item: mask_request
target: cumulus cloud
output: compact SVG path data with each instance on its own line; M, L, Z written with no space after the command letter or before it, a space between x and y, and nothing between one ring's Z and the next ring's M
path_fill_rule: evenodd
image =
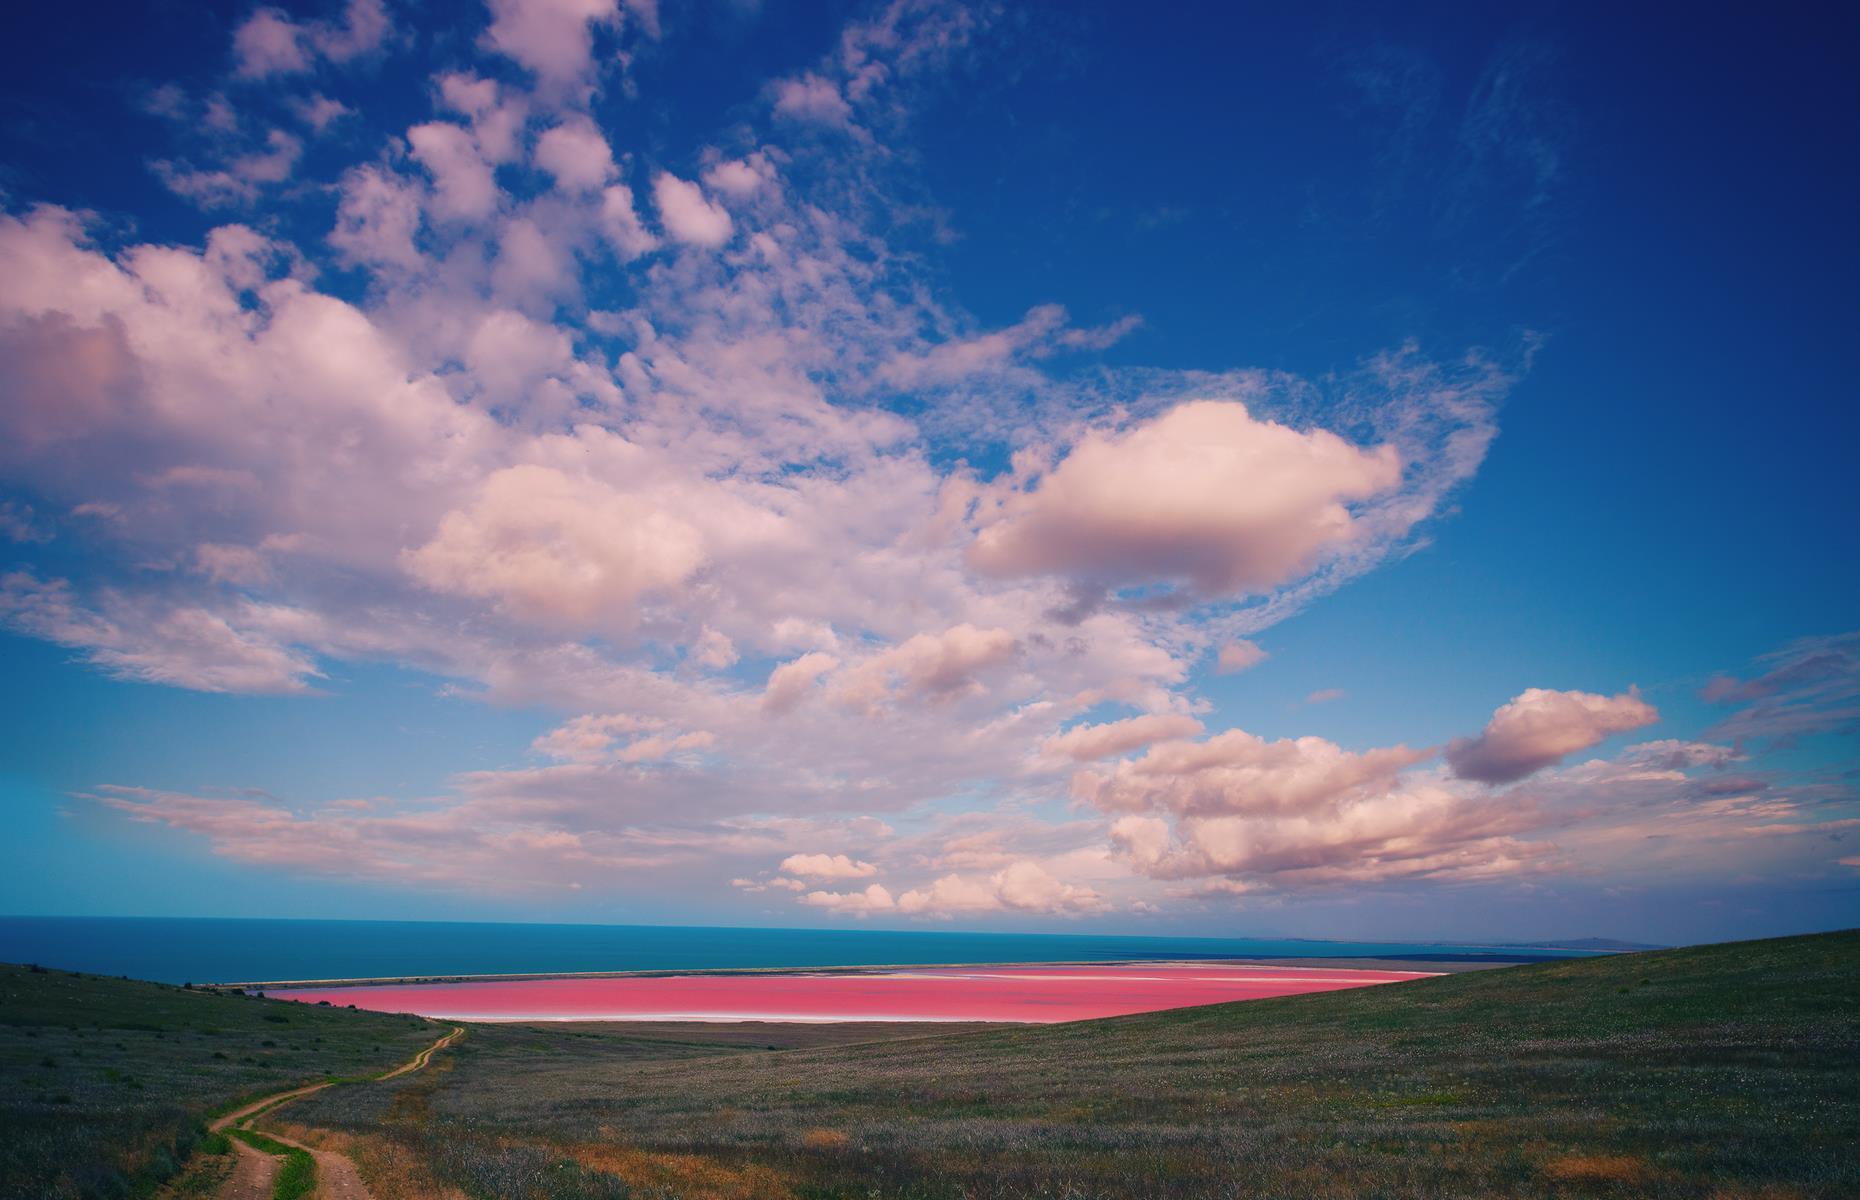
M1547 848L1518 835L1534 830L1540 823L1530 816L1500 807L1426 779L1401 785L1349 790L1300 811L1268 811L1169 818L1139 815L1120 817L1111 827L1111 836L1137 870L1160 879L1222 879L1240 883L1247 892L1269 886L1280 890L1413 880L1468 881L1500 879L1531 872L1547 854Z
M1251 416L1244 404L1201 401L1187 403L1127 431L1091 431L1072 446L1062 462L1027 490L1011 491L983 514L968 560L978 569L995 575L1062 574L1115 584L1180 581L1204 596L1235 595L1272 588L1312 569L1324 555L1349 546L1362 537L1349 504L1390 491L1401 479L1401 460L1393 446L1360 448L1323 429L1306 432Z
M1229 730L1198 742L1174 741L1156 745L1142 756L1107 768L1086 768L1073 777L1074 796L1110 813L1162 809L1184 815L1308 813L1355 791L1386 789L1398 772L1428 757L1432 752L1399 746L1352 753L1321 737L1304 737L1269 741L1241 730Z
M664 228L676 241L707 248L717 248L729 241L733 231L733 221L725 209L707 200L699 186L663 171L653 180L653 196Z
M480 220L496 209L500 193L490 165L480 153L478 146L466 128L447 122L431 122L410 128L407 135L414 156L433 177L435 196L429 211L443 218L454 220Z
M835 690L835 698L848 705L868 708L900 694L942 701L983 689L982 673L1013 658L1019 649L1013 633L1003 628L983 629L964 622L938 634L921 633L860 663L843 674Z
M545 465L518 465L492 473L469 506L446 514L432 540L407 555L407 568L418 580L437 590L488 598L517 615L583 627L626 627L633 623L635 606L644 595L682 583L705 561L700 533L676 515L658 509L646 498L627 494L594 479L579 479Z
M791 875L810 879L837 880L872 877L879 869L871 863L855 860L844 854L813 853L792 855L782 861L778 869Z
M766 153L759 151L740 159L717 161L706 167L702 177L704 185L710 189L738 201L746 200L775 185L776 169Z
M771 671L764 690L761 706L765 713L777 715L790 711L803 701L813 690L821 677L839 666L839 660L832 655L819 651L813 651L779 665Z
M414 241L421 224L420 196L412 185L375 167L361 167L349 173L341 182L336 226L327 239L349 264L410 269L418 267L424 260Z
M1446 749L1446 759L1458 777L1493 784L1514 782L1613 735L1655 723L1659 713L1633 690L1612 697L1591 693L1530 688L1497 710L1479 736L1454 739Z
M455 886L479 876L546 887L712 863L716 881L756 878L783 856L845 860L874 881L862 891L815 891L793 870L754 886L812 894L814 908L921 913L1089 912L1154 877L1290 868L1300 850L1339 868L1351 852L1415 864L1438 852L1473 792L1439 805L1388 799L1411 752L1201 735L1198 671L1250 666L1253 634L1403 540L1480 461L1504 374L1395 351L1325 384L1257 373L1094 369L1087 389L1046 360L1081 361L1137 326L1131 317L1083 330L1048 303L1003 329L980 329L894 237L910 158L881 148L943 65L970 52L988 15L946 5L890 5L848 28L785 109L659 152L697 178L659 173L641 196L585 105L657 23L648 6L586 0L497 0L477 48L525 69L471 62L471 44L439 45L429 111L367 140L355 125L301 157L229 99L157 98L225 141L197 185L280 206L191 245L152 245L54 207L0 216L0 473L61 540L35 571L8 577L0 619L126 678L207 690L277 692L348 687L341 663L395 662L442 679L452 695L561 714L535 736L533 764L461 773L441 797L365 809L228 794L104 792L109 810L194 833L229 857L351 877ZM327 62L401 44L353 4L339 21L255 16L246 87L308 72L334 93ZM292 194L333 199L320 239L258 234L295 228ZM1024 814L1063 808L1056 774L1078 767L1085 817L1048 823ZM1109 593L1172 586L1197 603L1269 596L1238 613ZM1012 457L1008 475L987 480L954 463L974 445ZM1237 850L1231 820L1284 822L1259 851ZM1324 822L1380 814L1385 838L1332 838ZM269 109L317 127L302 77ZM1464 842L1495 863L1504 833ZM662 239L708 253L657 254Z
M616 172L611 150L605 138L592 121L581 115L568 119L544 132L538 139L534 153L536 164L553 176L557 186L567 191L586 192L600 189Z
M1112 816L1107 835L1133 870L1158 880L1216 881L1245 893L1423 880L1464 882L1515 878L1550 869L1552 849L1531 837L1553 819L1529 804L1497 802L1481 787L1454 784L1435 773L1410 771L1433 752L1397 747L1352 752L1314 736L1270 742L1236 729L1201 741L1170 741L1111 768L1083 768L1072 777L1075 797ZM1191 893L1206 894L1201 883Z
M299 23L277 8L262 7L254 11L234 32L233 49L238 77L259 81L272 76L309 72L319 59L340 64L380 48L391 32L391 25L382 0L347 0L342 22L314 21Z
M535 74L540 90L549 95L575 96L589 86L594 70L594 35L597 28L617 28L623 19L619 0L488 0L492 19L481 40L485 48L505 55ZM657 36L656 6L634 2L627 6L647 36Z
M809 892L801 897L801 904L859 916L893 910L896 906L891 892L880 884L875 883L858 892L838 893L820 890Z
M616 184L603 190L600 214L601 231L622 261L629 261L651 252L658 246L658 238L645 228L639 217L632 191L626 185Z
M961 915L1009 910L1070 915L1103 910L1104 899L1091 888L1062 881L1037 862L1021 859L989 877L977 878L953 874L941 877L924 888L907 890L896 901L900 912L946 918Z
M807 74L799 77L778 81L773 90L774 111L782 116L834 126L844 126L850 122L851 108L835 83L816 74Z

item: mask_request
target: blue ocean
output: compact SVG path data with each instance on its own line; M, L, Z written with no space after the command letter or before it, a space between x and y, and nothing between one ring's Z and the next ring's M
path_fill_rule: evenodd
M1489 946L1334 941L1089 935L611 925L169 918L0 917L0 961L178 983L609 971L1264 957L1545 958L1574 952L1535 950L1524 953Z

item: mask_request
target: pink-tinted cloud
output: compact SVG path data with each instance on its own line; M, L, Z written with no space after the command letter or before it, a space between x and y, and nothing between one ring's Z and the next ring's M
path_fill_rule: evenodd
M968 559L977 569L996 575L1060 574L1114 583L1183 582L1202 595L1233 595L1267 590L1313 569L1323 556L1347 548L1363 537L1349 504L1391 491L1401 479L1401 460L1391 445L1364 450L1324 430L1305 432L1254 418L1243 404L1192 401L1128 432L1091 432L1074 445L1061 463L1029 490L1009 492L984 514Z
M1860 632L1801 639L1757 661L1765 669L1746 681L1727 675L1716 676L1703 691L1704 698L1712 703L1741 706L1707 731L1707 737L1762 740L1783 743L1827 732L1852 732L1860 728Z
M892 237L900 199L874 164L939 65L967 53L988 15L949 5L891 4L853 25L811 72L844 104L848 137L757 114L708 143L657 149L698 181L638 175L625 138L582 104L657 25L644 5L513 0L494 5L481 47L528 70L449 68L430 79L432 110L320 176L341 138L281 169L241 103L174 92L158 103L228 140L201 163L265 197L283 180L327 189L337 211L326 239L291 243L228 224L196 246L139 244L56 208L0 221L0 473L86 555L68 580L33 574L8 582L3 620L131 678L212 690L281 692L344 686L340 662L398 662L440 678L455 695L558 713L532 744L539 762L462 772L442 797L362 808L238 797L118 794L112 809L206 838L218 853L298 870L451 887L477 876L510 886L607 885L656 869L786 891L812 888L769 867L789 855L846 858L923 916L1128 908L1153 878L1110 850L1114 818L1162 819L1165 858L1182 822L1233 815L1242 794L1300 809L1308 823L1373 792L1393 751L1266 750L1200 734L1199 670L1250 665L1249 636L1400 544L1478 464L1504 378L1488 368L1434 367L1407 350L1340 374L1351 434L1306 381L1254 372L1094 371L1089 389L1041 366L1049 356L1086 356L1135 328L1132 318L1082 330L1047 303L993 331L951 305ZM283 19L278 61L226 95L349 53L325 38L367 22ZM1201 602L1258 592L1261 603L1240 613L1104 600L1108 590L1177 583ZM1106 812L1064 813L1063 770L1152 750L1102 774ZM986 481L930 452L937 439L1009 446L1014 472ZM359 273L352 301L319 290L331 265ZM1202 862L1255 862L1216 846L1211 827ZM840 906L879 908L869 888Z
M588 87L593 71L594 27L617 25L622 20L619 0L488 0L492 19L481 40L486 48L509 57L535 74L544 94L574 97ZM656 30L656 19L647 29Z
M518 616L583 625L630 624L634 604L646 593L675 586L689 577L705 559L701 535L677 516L658 510L646 499L620 492L594 479L576 479L546 466L513 466L490 476L471 506L446 515L432 540L408 555L407 566L414 576L435 589L491 598Z
M1216 668L1219 674L1232 674L1242 672L1263 661L1268 657L1267 652L1250 640L1238 639L1220 646Z
M536 165L551 175L559 188L569 191L586 192L600 189L612 178L616 170L611 150L604 136L590 119L578 115L567 119L546 131L538 138L534 153Z
M139 681L168 684L206 692L303 693L320 674L311 658L270 636L263 628L264 611L248 608L237 625L225 616L197 607L159 607L118 597L105 612L86 607L64 581L43 581L25 571L0 575L0 625L84 652L89 660L115 676Z
M319 58L339 64L379 49L392 31L383 0L347 0L342 22L314 21L299 23L277 8L263 7L256 10L235 31L233 45L237 76L249 80L263 80L271 76L298 74L311 70Z
M727 210L705 198L700 186L663 171L653 180L653 195L662 225L673 239L686 244L713 249L723 246L733 235L733 222Z
M1476 737L1455 739L1445 750L1447 761L1459 777L1487 783L1506 783L1519 780L1578 751L1594 746L1608 737L1657 722L1659 714L1633 691L1611 697L1590 693L1531 688L1497 710L1483 731Z
M1036 861L1024 860L1013 863L991 876L982 878L951 874L937 879L925 887L904 892L896 901L900 912L945 918L961 915L1009 910L1067 915L1099 911L1106 907L1101 896L1091 888L1061 880Z
M1046 740L1042 746L1042 753L1083 762L1122 755L1156 742L1190 737L1203 731L1203 724L1194 717L1181 714L1152 714L1101 724L1076 726Z
M766 684L761 707L766 714L779 715L792 709L810 694L822 676L839 666L839 660L826 652L813 651L778 666L772 670Z
M1003 628L982 629L965 622L937 634L922 633L869 658L844 673L835 684L834 697L842 703L867 710L900 694L942 701L982 690L981 676L990 669L1013 659L1019 648L1013 633Z
M801 903L810 906L862 917L878 912L886 912L894 909L896 904L890 891L880 884L873 883L861 891L841 893L819 890L809 892L801 897Z
M807 74L799 77L778 81L773 90L775 112L782 116L834 126L844 126L851 121L851 109L834 82L813 74Z
M789 875L810 879L833 880L868 878L878 873L878 868L872 864L854 859L844 854L816 854L794 854L782 861L779 869Z
M1397 773L1429 756L1433 751L1394 747L1353 753L1317 736L1268 741L1240 730L1229 730L1199 742L1177 741L1157 745L1142 756L1110 767L1084 769L1073 776L1072 791L1077 798L1110 813L1165 809L1183 815L1293 813L1309 812L1357 790L1387 788Z
M428 170L434 180L435 198L428 210L443 219L472 221L484 219L496 208L500 193L491 169L468 130L449 122L430 122L410 128L407 135L414 157Z

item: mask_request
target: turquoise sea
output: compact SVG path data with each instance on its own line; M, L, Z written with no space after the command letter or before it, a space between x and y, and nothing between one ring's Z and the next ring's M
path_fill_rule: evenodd
M1524 953L1489 946L1334 941L919 931L764 929L716 927L172 918L0 917L0 960L176 983L561 972L1214 958L1290 957L1555 958L1566 952L1535 950Z

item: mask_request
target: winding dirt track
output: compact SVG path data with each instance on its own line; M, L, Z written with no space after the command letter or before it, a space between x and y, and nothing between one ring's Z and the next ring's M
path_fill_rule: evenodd
M373 1200L348 1156L310 1146L268 1130L265 1135L275 1141L309 1152L316 1161L316 1200ZM231 1141L238 1156L234 1171L221 1188L218 1200L270 1200L280 1161L234 1137ZM210 1129L217 1132L233 1127L248 1127L255 1116L332 1085L326 1082L294 1088L260 1098L211 1122ZM401 1065L375 1078L379 1080L391 1079L426 1067L434 1054L464 1034L462 1027L457 1027Z

